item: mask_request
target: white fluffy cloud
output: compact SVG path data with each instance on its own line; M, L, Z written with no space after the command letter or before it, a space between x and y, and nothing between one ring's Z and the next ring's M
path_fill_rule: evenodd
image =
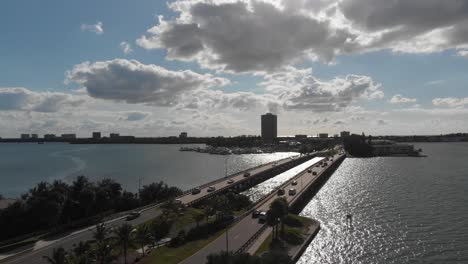
M449 107L454 108L467 106L468 104L468 97L464 98L446 97L448 98L436 98L432 100L433 105L438 106L445 107Z
M405 97L400 94L397 94L395 95L388 101L392 104L400 104L413 103L417 102L417 99L413 98L411 98Z
M91 63L87 62L76 65L72 70L67 72L66 83L72 82L80 84L85 87L88 93L91 97L110 100L123 101L129 103L143 103L161 106L173 106L177 105L182 95L200 88L217 87L223 86L229 83L227 79L216 77L209 74L199 74L189 70L181 71L172 71L153 64L147 65L134 60L115 59L111 61L102 61Z
M0 88L0 110L26 111L45 112L56 112L64 108L71 107L76 107L84 103L84 99L75 95L57 92L37 92L21 87L15 87L13 88Z
M124 41L119 44L121 45L119 45L122 50L125 54L128 54L133 52L133 50L130 43Z
M104 33L103 24L103 23L99 21L95 24L82 24L81 26L81 30L84 31L95 33L95 34L100 35Z
M141 36L136 43L146 49L162 48L167 50L169 59L196 61L205 68L235 72L272 72L288 65L293 65L304 60L317 59L326 62L333 61L337 55L361 53L385 49L389 49L396 52L415 53L426 53L437 52L449 49L457 49L460 56L466 56L468 47L468 2L456 0L424 0L402 1L376 0L273 0L269 1L247 0L178 0L169 5L179 16L170 20L160 17L158 24L148 30L148 34Z
M350 75L335 78L329 81L324 81L312 76L312 69L297 69L290 67L288 71L264 75L265 80L261 85L265 87L267 91L276 96L277 100L285 109L292 110L310 110L316 112L340 111L348 107L353 103L359 100L370 100L383 98L384 94L381 89L381 85L376 83L369 76Z
M260 1L217 1L176 1L170 5L173 10L180 13L180 17L174 20L166 20L160 16L159 24L148 30L148 36L143 36L137 40L137 44L147 49L162 48L168 49L168 59L195 60L206 68L236 72L245 72L254 71L267 72L278 69L285 65L293 64L306 58L317 59L329 62L339 53L344 50L353 48L355 36L346 30L333 27L329 20L320 20L313 17L296 12L279 9L273 4Z

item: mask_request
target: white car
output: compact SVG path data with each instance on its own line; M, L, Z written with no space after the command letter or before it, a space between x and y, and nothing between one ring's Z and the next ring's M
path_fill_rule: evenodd
M296 194L296 189L295 188L291 188L289 191L289 195L292 196Z
M207 192L212 192L216 190L217 189L213 186L210 186L207 190Z

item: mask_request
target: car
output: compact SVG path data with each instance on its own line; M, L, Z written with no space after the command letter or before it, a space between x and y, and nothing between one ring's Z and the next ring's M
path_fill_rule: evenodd
M178 205L182 205L183 204L181 199L176 199L175 198L174 203Z
M243 176L245 177L249 177L251 174L249 172L245 172Z
M298 181L297 183L297 180L293 180L292 183L293 186L297 185Z
M140 216L140 212L135 211L133 212L132 212L128 215L127 215L125 219L127 220L125 221L130 221L135 219L139 217Z
M312 170L310 169L309 168L307 172L309 173L312 173Z
M213 186L210 186L207 190L207 192L212 192L216 190L217 189Z
M260 211L258 217L259 218L259 222L265 222L267 218L267 212L265 211Z
M317 175L317 172L315 171L313 171L312 175Z
M192 195L195 195L201 192L200 188L194 188L192 191Z
M325 161L324 166L328 166L328 162L327 164Z
M252 218L258 218L260 213L260 211L258 210L254 210L252 213Z
M289 189L289 192L288 192L290 196L292 196L296 194L296 189L294 188Z
M277 195L280 196L284 195L285 194L285 190L284 189L280 189L277 191Z
M234 183L234 180L231 179L227 181L227 184L231 184Z

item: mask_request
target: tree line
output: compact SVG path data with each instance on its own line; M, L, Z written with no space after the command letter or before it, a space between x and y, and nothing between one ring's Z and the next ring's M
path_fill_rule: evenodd
M108 215L115 212L130 210L144 205L169 199L179 195L183 192L178 188L169 186L163 182L153 183L143 186L137 194L124 190L121 184L112 179L105 179L93 182L84 176L79 176L70 184L57 179L51 183L41 182L24 194L15 202L0 212L0 225L3 229L0 233L0 241L42 230L65 226L88 219L95 221L101 216ZM91 222L83 223L83 225L93 223Z

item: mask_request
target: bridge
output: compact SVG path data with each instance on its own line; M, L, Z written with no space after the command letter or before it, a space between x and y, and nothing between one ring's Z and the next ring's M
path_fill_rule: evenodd
M277 197L285 197L291 210L296 208L305 202L308 192L313 191L330 175L345 158L345 155L340 153L326 158L317 157L304 163L305 169L257 202L255 206L245 213L242 218L227 230L225 234L216 239L199 251L180 263L185 264L194 264L205 263L208 255L225 251L230 251L238 253L243 252L255 253L256 248L252 248L254 244L257 248L268 236L272 232L272 228L265 223L261 223L256 219L251 217L251 214L254 210L267 211L270 205ZM277 189L284 189L286 193L282 196L278 196ZM296 194L292 195L288 195L288 190L292 188L296 189ZM298 184L293 184L294 180Z
M231 190L242 191L279 174L306 161L311 159L313 155L296 156L260 165L213 181L199 186L200 193L196 194L191 194L194 188L186 191L178 198L182 203L188 206L194 205L206 199L223 193ZM62 247L67 250L72 249L74 244L78 244L81 241L91 240L95 225L89 227L56 237L49 240L41 240L33 244L17 249L12 252L4 253L0 254L0 263L5 264L32 263L37 264L47 263L41 256L51 256L53 248ZM133 225L138 225L143 223L158 216L160 212L154 209L161 204L152 204L131 211L140 211L141 215L140 217L131 221L124 221L129 212L118 213L105 222L108 227L116 227L126 222ZM210 186L216 187L214 191L208 192ZM249 177L244 177L244 173L249 173ZM228 183L231 179L233 183Z

